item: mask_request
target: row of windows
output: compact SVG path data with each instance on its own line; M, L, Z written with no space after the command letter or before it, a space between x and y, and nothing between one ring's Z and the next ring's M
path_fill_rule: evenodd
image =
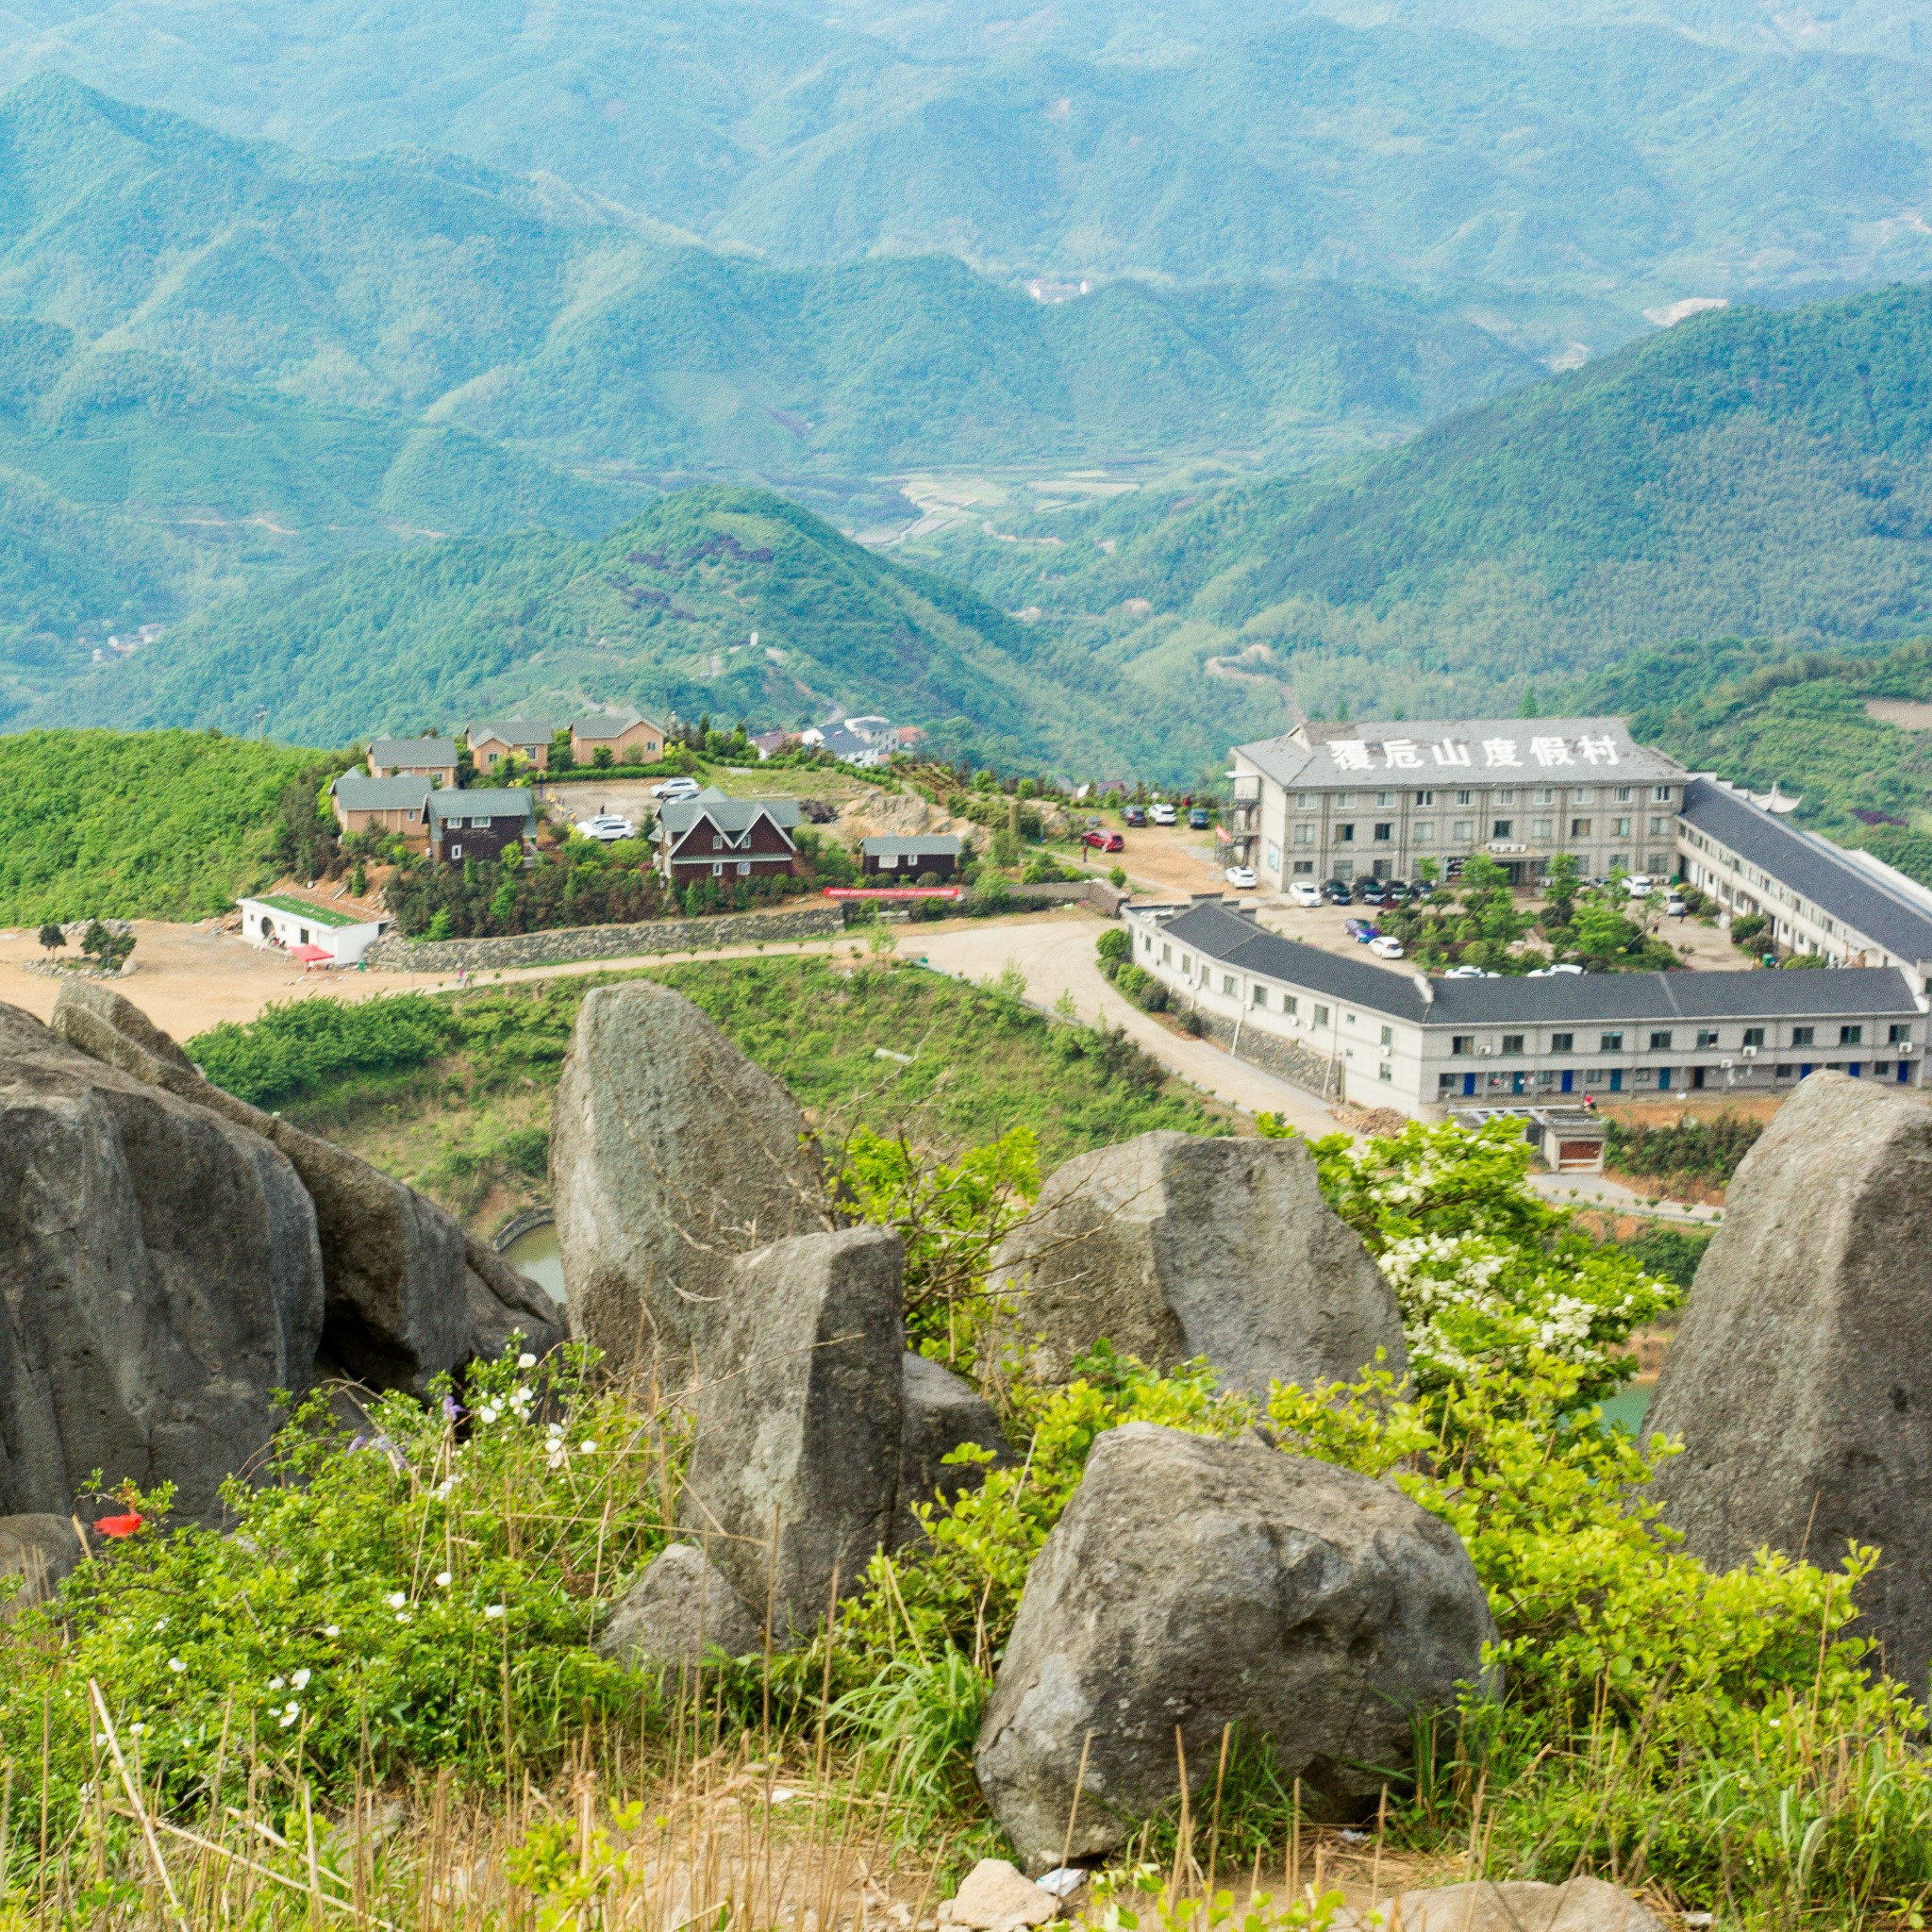
M1521 1056L1531 1050L1526 1033L1504 1033L1497 1050L1502 1057ZM1675 1029L1653 1029L1648 1032L1646 1052L1674 1051ZM1837 1029L1837 1043L1842 1047L1864 1044L1863 1024L1840 1024ZM1625 1052L1626 1033L1621 1029L1601 1032L1597 1051L1604 1053ZM1575 1033L1561 1031L1550 1034L1546 1052L1562 1055L1575 1051ZM1701 1028L1694 1031L1695 1050L1720 1050L1723 1044L1719 1028ZM1788 1044L1793 1048L1817 1044L1815 1024L1792 1025ZM1451 1038L1451 1056L1474 1056L1478 1051L1476 1035L1456 1035ZM1763 1048L1767 1043L1766 1026L1743 1027L1739 1045L1744 1048ZM1887 1038L1890 1044L1908 1043L1912 1037L1910 1023L1890 1023Z
M1409 841L1418 845L1434 843L1436 827L1432 821L1421 821L1408 825ZM1546 817L1529 820L1529 838L1545 841L1557 836L1556 822ZM1457 842L1470 842L1476 837L1476 821L1458 820L1451 822L1450 838ZM1568 836L1574 841L1593 837L1593 821L1586 816L1570 820ZM1505 841L1515 838L1515 819L1492 819L1489 838ZM1393 842L1396 829L1395 822L1371 822L1372 842ZM1318 828L1312 824L1296 824L1292 829L1293 843L1304 845L1316 842ZM1610 836L1624 838L1633 836L1633 819L1624 815L1610 821ZM1357 841L1357 825L1346 821L1333 827L1336 840L1346 844ZM1666 837L1671 832L1671 821L1665 816L1652 816L1649 826L1651 837Z
M1583 804L1594 802L1602 795L1613 804L1632 803L1638 788L1624 786L1607 789L1604 795L1591 790L1573 790L1573 802ZM1525 789L1526 796L1537 805L1555 806L1562 795L1558 788ZM1515 804L1517 787L1485 788L1481 794L1490 803ZM1461 808L1475 804L1478 792L1472 787L1441 795ZM1416 791L1410 800L1415 807L1428 808L1437 806L1439 794L1435 790ZM1315 809L1324 794L1305 791L1295 795L1295 808L1298 811ZM1387 791L1373 793L1373 806L1381 808L1396 807L1401 794ZM1674 787L1662 786L1651 788L1651 803L1670 804L1674 797ZM1333 794L1333 803L1341 809L1354 809L1357 795L1351 791Z
M1352 880L1356 873L1356 862L1351 858L1336 857L1327 861L1333 876L1345 881ZM1653 874L1668 875L1674 863L1668 852L1652 852L1649 860L1649 870ZM1364 860L1365 874L1387 879L1393 875L1393 865L1389 859L1376 858L1372 862ZM1606 862L1608 872L1630 871L1632 866L1632 854L1612 852ZM1312 878L1315 871L1315 860L1296 858L1291 861L1291 876ZM1271 874L1279 872L1280 855L1278 847L1271 845L1267 848L1267 869ZM1462 860L1452 857L1448 861L1449 874L1454 879Z

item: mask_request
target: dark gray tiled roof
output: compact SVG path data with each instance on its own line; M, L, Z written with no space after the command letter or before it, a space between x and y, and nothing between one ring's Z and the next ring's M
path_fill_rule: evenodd
M1288 941L1216 905L1201 905L1168 923L1161 930L1202 957L1394 1017L1432 1025L1586 1024L1916 1014L1919 1009L1907 978L1895 968L1708 973L1559 974L1547 977L1506 976L1491 980L1432 978L1433 1002L1424 1001L1415 974Z
M415 739L382 738L372 741L369 749L370 757L375 763L386 766L430 766L453 770L458 762L456 746L451 739L425 737Z
M865 838L860 844L865 856L891 856L901 857L925 855L958 857L962 849L962 841L955 835L926 835L923 836L876 836Z
M568 728L575 735L588 740L615 740L636 725L646 721L634 709L625 709L611 713L587 713L572 720Z
M343 808L353 810L420 809L432 790L429 781L423 777L404 774L378 778L359 770L342 774L333 782L333 794Z
M1685 823L1732 850L1862 937L1909 963L1932 958L1932 914L1861 868L1826 841L1803 830L1711 780L1698 777L1686 786L1682 816ZM1761 898L1761 890L1745 881L1746 889Z
M491 722L479 722L469 726L466 734L469 743L473 746L487 740L495 740L510 745L548 743L555 735L554 725L548 721L538 719L509 719Z
M737 837L748 832L761 815L769 817L775 825L788 832L801 822L802 813L795 799L733 799L710 787L695 798L662 803L658 813L662 829L674 838L682 837L702 818L708 819L718 831Z
M429 821L432 826L475 817L488 817L493 820L514 818L534 821L535 811L531 791L521 788L490 788L462 791L432 791L427 794Z

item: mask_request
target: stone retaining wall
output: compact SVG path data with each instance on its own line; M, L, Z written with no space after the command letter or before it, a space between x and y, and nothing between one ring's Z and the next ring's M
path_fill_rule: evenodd
M1080 881L1030 884L1009 884L1005 891L1010 900L1062 904L1088 903L1108 917L1116 917L1120 907L1130 895L1099 877Z
M1234 1056L1328 1101L1339 1097L1344 1089L1341 1064L1300 1042L1252 1027L1242 1027L1238 1046L1234 1044L1235 1024L1219 1016L1196 1009L1206 1036L1231 1052Z
M820 903L787 911L547 930L508 937L418 942L391 936L379 939L363 955L364 963L373 970L446 974L464 969L478 972L653 954L710 950L831 936L845 928L844 905Z

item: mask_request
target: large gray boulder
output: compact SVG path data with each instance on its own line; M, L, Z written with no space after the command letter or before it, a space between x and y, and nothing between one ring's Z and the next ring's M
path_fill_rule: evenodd
M1851 1542L1880 1546L1884 1561L1858 1591L1860 1614L1852 1633L1879 1641L1886 1667L1924 1697L1932 1651L1932 1105L1917 1092L1824 1072L1808 1076L1779 1110L1729 1187L1724 1221L1706 1253L1647 1420L1653 1433L1682 1439L1685 1452L1664 1463L1650 1487L1691 1553L1719 1570L1740 1565L1763 1545L1834 1566Z
M909 1351L905 1359L898 1485L898 1524L894 1539L902 1542L921 1534L913 1506L951 1499L982 1480L985 1468L1011 1465L1014 1457L990 1404L968 1381L938 1363ZM969 1443L992 1451L991 1464L948 1464L944 1457Z
M762 1628L725 1576L694 1543L681 1541L667 1545L615 1605L594 1645L599 1655L633 1669L683 1674L702 1665L716 1652L736 1658L762 1648Z
M1224 1726L1269 1753L1284 1789L1299 1777L1312 1815L1344 1819L1372 1807L1389 1776L1410 1761L1413 1717L1455 1705L1460 1686L1484 1682L1483 1645L1496 1635L1482 1586L1455 1531L1391 1489L1355 1472L1283 1454L1253 1437L1221 1441L1139 1423L1106 1432L1094 1445L1081 1485L1033 1562L976 1747L975 1770L992 1812L1031 1871L1060 1861L1084 1747L1088 1758L1070 1850L1076 1861L1105 1856L1178 1790L1177 1729L1192 1783L1211 1781Z
M24 1011L0 1006L0 1510L67 1514L79 1485L97 1468L107 1483L177 1484L177 1510L200 1518L217 1512L221 1480L251 1464L273 1432L272 1391L304 1389L311 1379L323 1318L323 1270L312 1203L287 1157L257 1132L80 1053Z
M330 1364L372 1387L421 1392L437 1374L455 1370L476 1355L494 1357L517 1331L535 1353L543 1354L564 1339L563 1317L544 1292L472 1238L446 1210L345 1150L223 1091L127 999L97 981L64 982L53 1015L54 1029L77 1049L143 1082L212 1111L271 1141L289 1158L314 1204L326 1290L323 1350Z
M1478 1881L1407 1891L1381 1903L1374 1932L1664 1932L1663 1922L1619 1887L1592 1877L1574 1877L1561 1884L1528 1881ZM1363 1923L1351 1917L1337 1922L1337 1930Z
M1313 1160L1301 1141L1201 1137L1162 1130L1075 1158L1049 1177L1033 1210L994 1257L992 1278L1015 1297L1014 1333L1031 1347L1030 1367L1045 1380L1066 1379L1075 1359L1101 1340L1164 1371L1205 1355L1227 1386L1264 1395L1271 1380L1300 1384L1352 1379L1382 1350L1392 1373L1407 1373L1407 1348L1393 1293L1360 1241L1321 1199Z
M53 1514L28 1514L0 1517L0 1623L9 1622L23 1610L49 1600L80 1561L84 1552L70 1518Z
M904 1383L903 1248L897 1233L871 1225L791 1238L740 1258L721 1286L730 1319L711 1348L717 1365L694 1387L693 1441L678 1510L680 1527L708 1545L712 1559L762 1621L769 1593L775 1638L809 1633L830 1607L834 1575L841 1595L860 1587L870 1557L891 1540L897 1498Z
M552 1190L572 1332L600 1347L609 1366L679 1384L707 1361L737 1257L781 1240L831 1225L819 1158L803 1117L785 1090L757 1067L690 1000L647 981L592 990L583 1004L554 1103L551 1151Z

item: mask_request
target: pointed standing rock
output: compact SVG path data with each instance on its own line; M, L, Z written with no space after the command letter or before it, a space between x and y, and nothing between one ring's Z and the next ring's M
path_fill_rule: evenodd
M659 985L635 982L594 990L584 1000L554 1105L551 1156L552 1189L573 1333L599 1346L613 1368L655 1369L666 1384L680 1383L706 1360L737 1257L784 1238L830 1225L818 1157L800 1111L784 1089L757 1067L690 1001Z
M1761 1545L1834 1567L1852 1541L1882 1548L1881 1567L1858 1591L1859 1617L1849 1634L1879 1640L1886 1668L1924 1698L1932 1657L1932 1104L1919 1092L1824 1072L1807 1077L1747 1156L1728 1191L1724 1218L1705 1255L1646 1421L1651 1432L1682 1439L1684 1453L1663 1463L1650 1489L1691 1553L1719 1570L1741 1565Z
M1161 1130L1075 1158L1050 1176L1034 1209L995 1257L991 1277L1016 1297L1015 1336L1031 1346L1031 1366L1045 1380L1065 1380L1074 1360L1100 1340L1165 1372L1205 1355L1227 1386L1264 1395L1271 1379L1300 1384L1352 1379L1383 1350L1391 1372L1406 1373L1407 1352L1395 1296L1362 1242L1322 1200L1312 1158L1301 1141L1208 1138Z

